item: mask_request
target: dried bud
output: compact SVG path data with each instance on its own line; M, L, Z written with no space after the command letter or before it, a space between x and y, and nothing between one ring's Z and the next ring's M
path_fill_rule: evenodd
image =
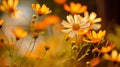
M33 20L34 19L38 17L35 15L32 16Z
M36 39L39 35L37 32L33 32L33 37Z

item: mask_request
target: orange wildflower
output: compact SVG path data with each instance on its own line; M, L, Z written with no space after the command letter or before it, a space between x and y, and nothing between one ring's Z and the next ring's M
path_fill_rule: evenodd
M87 6L83 5L83 6L79 3L70 2L70 6L69 6L66 4L64 4L64 9L67 11L75 14L76 13L82 13L86 11L87 10Z
M19 13L21 13L21 10L17 10L16 8L18 4L19 0L2 0L2 4L0 6L0 10L4 12L8 11L8 12L11 17L12 13L16 18L20 17L16 14Z
M108 42L108 46L102 46L102 48L101 49L95 48L91 51L94 52L95 52L95 51L103 53L107 53L111 51L115 46L112 42Z
M0 19L0 25L1 27L4 21L3 19Z
M101 58L99 57L95 57L97 58L92 58L89 63L91 67L95 67L96 66L101 62Z
M43 19L43 20L46 24L51 25L55 24L60 21L60 18L58 16L52 15L54 16L48 16Z
M27 32L25 31L21 28L15 28L17 29L13 30L12 31L16 37L17 39L24 38L26 35L27 37Z
M117 52L117 50L112 50L111 55L108 55L107 53L102 56L107 60L109 60L115 62L120 62L120 53Z
M100 43L101 40L103 40L106 33L105 29L104 31L102 31L101 30L97 33L94 31L91 32L87 34L87 36L90 40L83 39L84 41L89 42L96 43Z
M60 5L65 3L67 0L53 0L55 3Z
M33 24L33 28L36 30L42 30L46 29L49 25L46 23L42 21L38 22Z
M49 10L49 8L45 6L47 5L43 4L41 7L40 4L32 4L32 6L33 10L39 14L39 15L48 14L52 12L53 11Z

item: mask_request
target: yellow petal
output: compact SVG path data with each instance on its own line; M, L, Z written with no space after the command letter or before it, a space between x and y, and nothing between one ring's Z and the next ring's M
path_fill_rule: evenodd
M118 60L119 63L120 61L120 52L118 55L117 61Z
M95 12L92 12L90 15L89 20L92 21L97 17L95 16L97 16Z
M13 7L13 0L6 0L8 1L8 5L9 7Z
M2 4L0 7L1 12L2 11L6 11L6 9Z
M104 33L100 30L97 36L99 38L101 38L103 34L101 33Z
M118 54L117 50L112 50L111 57L111 59L114 60L112 61L117 60L117 56Z
M5 8L9 8L9 7L6 0L2 0L2 4Z
M40 8L40 4L36 4L36 10L38 11Z
M106 60L111 60L111 57L109 55L105 53L103 56Z
M97 33L94 31L92 31L92 34L93 38L97 38Z
M13 7L16 8L18 4L19 0L14 0Z
M0 26L3 24L4 20L2 19L0 19Z

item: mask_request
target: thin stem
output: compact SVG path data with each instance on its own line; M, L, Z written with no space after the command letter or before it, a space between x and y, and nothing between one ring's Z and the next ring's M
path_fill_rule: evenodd
M30 49L30 54L29 52L27 56L30 56L35 46L35 39L33 45L33 46L31 50ZM23 63L27 60L27 57L26 59L24 55L22 63L21 62L20 67L24 64ZM29 44L32 44L32 40L31 43ZM27 49L27 51L28 51L28 50Z
M79 62L81 60L87 55L88 55L88 53L90 50L90 45L85 52L85 54L80 57L77 61Z
M41 62L42 62L46 55L48 51L49 50L46 50L39 62L38 65L39 66Z

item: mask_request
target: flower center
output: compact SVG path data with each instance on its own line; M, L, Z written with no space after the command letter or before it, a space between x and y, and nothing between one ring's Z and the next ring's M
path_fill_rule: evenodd
M9 8L10 13L11 13L15 11L14 8L10 7L12 8Z
M71 27L75 30L79 30L80 27L79 24L73 24L73 27Z

